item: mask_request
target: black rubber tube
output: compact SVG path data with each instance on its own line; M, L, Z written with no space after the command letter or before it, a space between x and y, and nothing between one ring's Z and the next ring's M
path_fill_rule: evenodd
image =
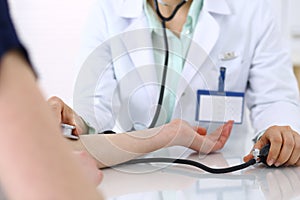
M156 124L159 117L163 102L163 99L165 90L165 86L167 74L169 58L169 47L166 29L166 22L172 20L176 14L179 9L187 2L183 0L178 4L172 13L169 17L164 17L160 12L157 0L154 0L155 8L158 15L162 21L163 35L164 39L165 51L165 55L164 66L161 84L160 92L159 96L158 103L154 116L150 125L148 128L152 128L155 127Z
M149 163L170 163L183 164L193 166L203 170L210 173L217 174L228 173L244 169L256 163L256 159L252 159L247 162L243 163L239 165L234 166L225 168L211 168L205 165L195 161L191 160L184 159L164 158L142 158L140 159L136 159L126 162L120 165L126 164L130 164Z

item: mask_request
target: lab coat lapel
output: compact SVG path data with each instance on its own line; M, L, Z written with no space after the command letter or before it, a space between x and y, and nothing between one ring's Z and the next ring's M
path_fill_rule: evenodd
M117 12L120 17L129 18L137 18L143 11L143 7L144 1L142 0L113 0L116 6Z
M181 100L179 98L183 93L186 88L190 83L193 77L199 72L201 67L206 60L209 59L209 55L216 43L218 39L220 32L220 28L218 23L215 19L212 13L214 13L226 15L231 13L229 8L225 0L207 0L209 1L204 0L204 4L198 20L198 23L195 29L192 42L191 43L189 51L187 55L187 59L182 73L182 77L179 83L177 91L177 100Z
M152 47L152 43L151 34L147 21L146 16L142 14L138 17L133 19L132 23L129 25L122 35L122 41L132 62L139 74L142 82L142 84L157 83L157 74L155 68L155 64ZM152 97L154 95L158 92L152 87L146 87Z

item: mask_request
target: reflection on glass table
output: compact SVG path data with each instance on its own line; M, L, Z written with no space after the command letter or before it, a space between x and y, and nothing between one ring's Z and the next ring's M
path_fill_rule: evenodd
M126 200L143 199L147 200L184 199L210 199L214 200L239 199L300 199L300 167L274 168L267 168L262 164L252 166L244 170L225 174L210 174L192 166L173 164L166 164L156 163L154 164L138 164L121 166L104 170L104 179L99 188L106 198L112 200ZM220 153L216 153L204 156L200 156L192 152L185 151L185 155L189 154L186 158L200 162L211 167L219 168L226 167L242 163L242 157L230 156ZM164 157L168 154L165 153Z

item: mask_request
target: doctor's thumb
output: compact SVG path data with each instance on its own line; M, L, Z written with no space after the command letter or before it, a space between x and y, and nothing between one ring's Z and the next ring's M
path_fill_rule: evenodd
M252 152L250 153L242 158L244 159L243 160L244 162L248 162L250 160L254 158L252 154Z
M253 149L259 149L259 150L263 148L268 142L264 141L266 140L261 139L257 141L254 145L252 149L248 155L247 155L243 158L244 162L246 162L254 158L252 153Z

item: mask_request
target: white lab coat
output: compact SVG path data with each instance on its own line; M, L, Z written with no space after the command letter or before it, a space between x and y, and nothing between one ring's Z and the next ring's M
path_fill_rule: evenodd
M300 132L300 112L297 83L293 73L288 50L283 44L276 22L275 16L266 0L205 0L193 37L193 41L189 50L176 93L176 101L172 118L181 118L195 125L199 123L195 120L196 104L196 93L198 89L217 90L218 84L219 66L227 66L225 86L225 91L245 92L247 106L250 110L252 125L258 131L263 130L272 125L288 125ZM157 102L160 87L154 62L150 32L146 29L148 25L147 19L143 11L143 0L98 0L90 17L85 32L82 51L82 69L78 77L75 89L74 108L80 115L99 131L111 129L116 125L118 129L129 130L133 128L145 128L150 125L154 112L154 106ZM220 58L227 52L233 52L237 55L233 59L225 60Z

